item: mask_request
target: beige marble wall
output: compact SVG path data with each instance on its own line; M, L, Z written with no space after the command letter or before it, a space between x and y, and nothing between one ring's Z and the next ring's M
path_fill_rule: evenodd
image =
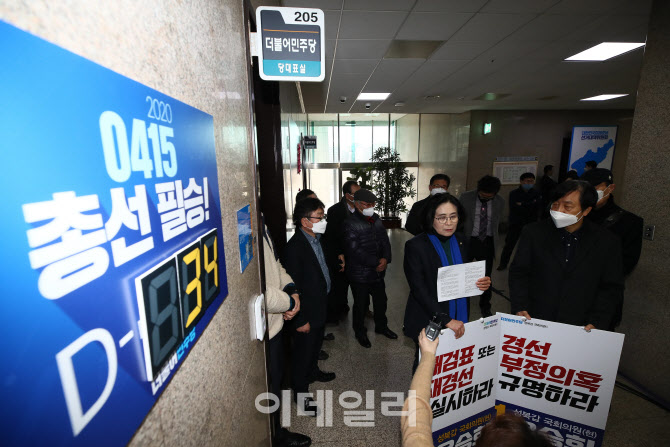
M87 0L57 1L45 0L19 1L0 1L0 16L2 20L210 114L214 117L217 159L229 293L221 307L132 440L131 445L177 445L182 446L269 445L269 420L254 409L255 395L266 390L264 352L261 344L250 339L248 302L260 291L258 264L253 263L240 275L235 211L254 200L253 156L250 147L249 102L243 2L232 0L167 1L153 0L117 0L108 2Z
M482 110L471 112L472 116L470 131L470 145L468 161L467 180L468 189L474 189L479 178L487 174L492 174L493 161L498 157L523 156L538 156L538 171L541 176L544 165L554 165L554 177L557 177L560 164L563 138L571 136L573 125L619 125L612 170L617 184L617 196L625 190L624 176L633 114L633 110L596 110L564 111L536 110L526 111ZM500 193L504 199L508 200L509 192L518 186L503 186ZM484 122L492 122L492 133L483 135ZM504 221L508 212L506 208Z
M470 118L470 112L459 114L421 114L420 119L419 167L417 183L418 199L422 199L428 195L428 183L433 174L442 173L448 174L451 180L449 192L457 196L466 190L466 184L469 150Z
M626 336L619 370L670 405L670 381L667 374L670 369L670 347L668 332L670 325L670 294L668 286L670 275L668 268L670 248L670 178L668 174L670 163L670 146L664 143L670 140L670 84L668 75L670 69L670 3L664 0L655 0L651 14L648 34L638 91L638 96L632 128L630 145L626 162L626 190L622 198L622 206L644 218L646 224L657 225L654 241L643 241L642 256L636 269L627 280L622 325L620 329Z

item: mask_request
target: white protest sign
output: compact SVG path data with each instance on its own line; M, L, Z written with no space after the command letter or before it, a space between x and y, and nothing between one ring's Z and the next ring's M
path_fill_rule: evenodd
M465 324L465 335L457 340L452 330L444 330L436 354L436 363L431 388L431 407L433 414L433 422L432 427L434 444L447 447L472 445L482 427L495 416L495 388L498 360L498 316L494 316Z
M587 332L581 327L536 319L526 321L521 317L497 313L500 318L500 329L498 381L496 404L505 406L505 411L514 413L525 418L529 423L547 434L555 445L578 445L588 447L598 447L602 442L624 338L622 334L598 330Z

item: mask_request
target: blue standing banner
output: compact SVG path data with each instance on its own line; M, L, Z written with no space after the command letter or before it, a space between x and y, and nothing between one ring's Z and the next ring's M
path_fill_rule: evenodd
M5 171L0 181L5 194L1 224L3 241L2 260L3 306L0 378L2 445L122 445L129 441L228 294L212 116L0 21L0 146L0 161Z

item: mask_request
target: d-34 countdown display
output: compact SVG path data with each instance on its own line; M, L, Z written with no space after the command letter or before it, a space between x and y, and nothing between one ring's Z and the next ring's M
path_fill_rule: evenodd
M4 287L0 355L1 423L3 445L119 445L127 443L228 295L212 116L0 21L0 146L0 162L5 169L0 181L5 194L0 228L3 239L1 278Z

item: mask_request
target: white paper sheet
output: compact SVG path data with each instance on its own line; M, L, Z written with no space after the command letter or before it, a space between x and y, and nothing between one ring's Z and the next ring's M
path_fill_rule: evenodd
M476 281L485 276L485 261L477 261L475 262L442 267L438 271L438 281L437 285L438 291L438 301L442 302L460 298L480 295L484 292L477 288Z

